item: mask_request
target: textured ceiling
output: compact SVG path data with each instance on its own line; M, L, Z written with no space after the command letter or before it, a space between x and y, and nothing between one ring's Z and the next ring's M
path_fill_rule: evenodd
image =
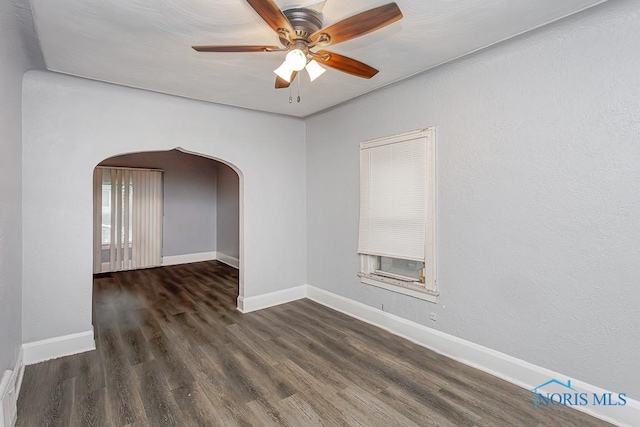
M376 32L329 48L333 51L367 63L379 69L380 73L370 80L361 79L330 69L312 84L305 73L300 84L301 103L288 104L289 89L274 90L274 70L284 59L284 53L196 53L189 46L208 44L278 44L275 34L244 0L32 0L35 23L48 69L64 73L207 101L303 117L466 54L600 3L604 0L396 0L404 15L402 20ZM385 0L327 0L323 9L325 26L355 14L389 2ZM293 0L275 0L281 8L297 4ZM299 88L296 81L292 86L294 99ZM301 0L298 4L312 3L310 0Z
M24 70L46 69L45 63L42 55L34 25L32 13L28 0L11 0L0 2L0 40L8 46L19 46L20 53L13 59L23 61L21 65Z

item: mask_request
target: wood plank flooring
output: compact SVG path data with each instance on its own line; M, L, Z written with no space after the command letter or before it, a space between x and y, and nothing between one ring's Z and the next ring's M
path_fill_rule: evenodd
M18 426L424 426L596 426L608 424L566 407L542 407L534 410L532 393L446 358L393 335L307 300L299 301L244 315L235 310L238 289L237 270L215 261L119 273L94 280L94 322L97 350L26 367L19 403Z

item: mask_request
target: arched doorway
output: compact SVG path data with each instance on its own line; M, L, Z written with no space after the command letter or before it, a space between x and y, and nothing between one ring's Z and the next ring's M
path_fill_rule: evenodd
M227 162L180 148L166 151L151 151L123 154L110 157L99 163L96 168L111 171L118 168L129 171L142 170L153 170L162 172L161 258L153 265L144 265L144 267L160 267L216 260L236 269L237 291L236 299L244 294L242 264L243 229L242 224L242 175L238 168ZM124 232L113 233L112 226L121 230L133 220L125 221L127 202L116 207L110 205L115 195L109 191L115 186L107 179L97 187L94 182L94 193L100 188L101 202L98 207L94 201L94 273L104 273L139 268L139 264L133 264L133 235L126 236ZM118 195L121 201L127 194L135 193L135 188L128 191L124 187ZM117 266L110 257L116 253L115 246L120 250ZM110 217L112 212L121 212L121 218ZM124 238L111 241L112 237L120 235ZM131 233L132 226L126 230ZM99 258L96 262L96 250Z

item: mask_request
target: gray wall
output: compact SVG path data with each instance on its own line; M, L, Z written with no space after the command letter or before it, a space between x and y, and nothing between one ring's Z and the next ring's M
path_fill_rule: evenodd
M22 183L21 156L22 134L22 81L24 72L29 69L43 67L43 61L33 28L30 10L19 1L0 0L0 373L7 368L13 368L16 361L22 338L21 325L22 309L22 228L21 189Z
M112 166L154 168L163 169L164 189L163 249L163 256L167 256L216 251L216 165L220 163L210 159L174 150L162 152L137 153L113 157L102 162L102 166Z
M235 258L239 258L239 178L236 172L224 164L218 163L217 170L217 251L228 256Z
M306 212L304 175L306 154L304 124L302 120L191 100L47 72L29 72L24 76L23 183L23 340L29 342L91 330L92 246L92 176L95 165L107 158L125 153L172 150L177 147L213 158L226 160L241 172L243 243L241 247L240 296L250 297L302 285L305 281ZM55 252L45 242L63 242ZM44 206L48 215L41 215Z
M370 94L307 119L307 283L384 310L394 314L604 388L628 393L631 398L640 399L640 294L638 268L640 264L640 1L613 1L546 28ZM358 190L358 142L433 125L437 126L438 287L441 293L437 305L359 283L357 276ZM428 320L431 312L439 316L436 322Z

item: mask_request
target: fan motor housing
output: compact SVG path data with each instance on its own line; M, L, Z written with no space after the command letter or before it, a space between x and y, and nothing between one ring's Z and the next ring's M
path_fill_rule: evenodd
M284 10L283 12L293 27L296 33L296 38L300 38L308 41L310 35L322 28L322 14L317 11L305 8L294 8L292 9Z

